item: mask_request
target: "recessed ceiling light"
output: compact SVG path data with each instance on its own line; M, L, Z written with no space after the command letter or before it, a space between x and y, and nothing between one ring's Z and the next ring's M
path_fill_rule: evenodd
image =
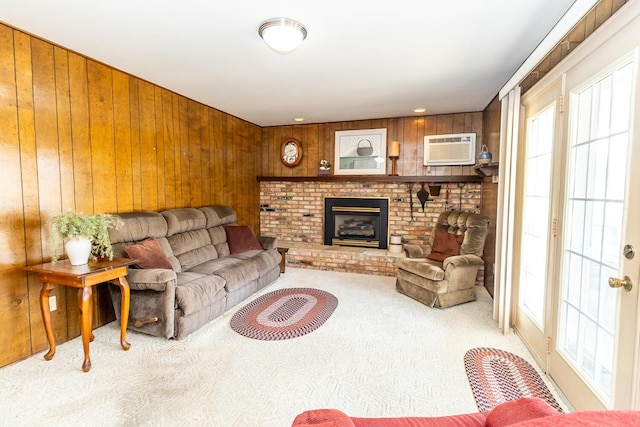
M305 119L301 117L297 117L292 119L296 122L303 122Z
M426 108L416 108L412 111L415 113L424 113L426 110Z

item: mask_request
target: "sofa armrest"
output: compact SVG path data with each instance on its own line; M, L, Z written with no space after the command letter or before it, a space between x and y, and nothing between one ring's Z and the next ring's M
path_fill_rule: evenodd
M405 253L408 258L424 258L431 253L431 246L423 246L411 244L405 244L404 249Z
M461 255L453 256L446 258L443 262L443 269L446 270L450 265L454 267L479 266L483 266L484 262L481 258L475 255L468 255Z
M165 291L168 282L178 280L175 271L168 269L138 269L130 268L128 272L127 280L129 283L131 290L151 290L161 292Z
M530 420L551 416L559 415L559 412L542 399L534 397L525 397L506 402L498 405L489 412L486 419L486 426L491 427L509 426Z
M258 236L258 239L263 249L267 250L270 249L276 249L277 247L277 238L268 236Z
M481 258L475 255L463 255L453 256L445 259L443 263L444 274L444 278L449 284L448 290L451 291L473 288L475 285L478 271L481 266L483 266L483 262Z

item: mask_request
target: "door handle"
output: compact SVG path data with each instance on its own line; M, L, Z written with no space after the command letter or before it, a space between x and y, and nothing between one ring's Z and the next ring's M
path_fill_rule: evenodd
M611 277L608 280L609 286L612 288L618 288L622 287L627 291L631 291L632 289L632 283L631 279L627 276L626 276L622 279Z

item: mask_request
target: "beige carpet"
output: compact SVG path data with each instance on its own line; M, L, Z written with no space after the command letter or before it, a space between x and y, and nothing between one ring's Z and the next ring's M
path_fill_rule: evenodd
M465 372L463 356L472 347L494 347L517 354L537 366L518 337L501 335L491 317L491 299L483 288L478 288L478 301L443 310L431 309L395 291L393 278L289 268L279 280L261 293L287 287L312 287L328 291L340 299L337 309L324 325L310 334L284 341L259 341L240 336L229 327L229 320L238 307L181 341L171 341L130 332L127 337L132 346L127 353L120 348L118 326L114 323L96 330L91 348L92 368L89 373L81 372L82 346L79 338L58 346L54 359L48 362L43 359L44 352L16 364L0 369L0 424L12 426L52 425L57 426L243 426L288 427L297 414L307 409L333 407L355 416L433 416L477 411Z

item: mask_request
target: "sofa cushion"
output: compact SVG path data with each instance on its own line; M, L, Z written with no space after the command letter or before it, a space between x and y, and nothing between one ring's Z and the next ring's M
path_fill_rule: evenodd
M232 292L243 287L252 282L258 279L260 275L259 272L254 265L246 262L239 262L236 264L228 266L216 271L216 275L224 278L226 282L225 286L228 292Z
M207 229L211 239L211 241L214 246L215 247L219 257L224 257L230 255L229 247L227 241L227 236L223 226L215 226Z
M165 237L167 232L167 224L165 219L159 212L145 211L115 214L123 221L123 226L117 229L112 227L108 229L111 243L137 242L145 239L149 237Z
M259 272L254 264L230 256L208 261L197 266L190 270L190 272L208 275L215 275L219 276L225 280L225 287L228 292L232 292L243 287L259 278Z
M483 215L468 212L454 211L447 211L441 213L436 221L435 230L441 230L453 234L464 234L465 237L461 245L460 250L460 254L472 254L481 257L483 253L484 244L489 222L489 218ZM435 238L435 233L433 233L431 238Z
M226 267L237 264L239 260L233 257L225 257L207 261L198 265L191 269L190 272L209 275L214 274L219 270Z
M461 254L470 254L482 257L484 249L485 237L488 230L489 220L486 216L473 214L467 218L466 225L465 239L461 246Z
M442 230L436 229L435 232L434 240L431 251L427 258L437 261L443 262L446 258L460 254L460 248L464 238L464 235L454 234L449 233Z
M436 222L436 229L440 229L446 231L450 233L456 233L458 230L458 218L462 212L453 210L455 211L446 211L441 213L438 218Z
M206 276L206 274L191 272L180 272L182 273L177 273L177 285L181 285L205 276Z
M223 225L228 224L234 224L237 220L237 216L235 212L231 207L222 205L214 205L212 206L207 206L199 208L204 214L206 218L206 227L209 228Z
M184 208L180 209L173 209L161 212L167 222L168 228L167 232L168 240L174 254L179 261L182 271L188 271L193 267L209 260L218 258L218 253L212 243L208 232L206 228L206 218L203 212L198 209L192 208Z
M266 273L280 263L281 259L280 253L276 250L252 250L237 254L231 255L228 258L236 258L255 265L257 270L262 273Z
M558 414L557 410L552 407L543 400L538 398L528 397L530 398L522 398L500 404L490 411L485 422L487 427L502 427L507 426L532 419Z
M159 268L164 269L171 269L172 266L168 258L157 239L152 237L137 244L126 246L123 249L126 254L131 258L136 259L135 265L139 268L144 269Z
M161 212L161 215L165 218L167 225L167 238L175 234L193 230L202 229L206 229L206 218L203 212L195 208L180 208L178 209L172 209Z
M206 226L210 236L211 242L214 246L217 252L219 257L224 257L230 254L226 233L223 226L226 225L236 225L237 216L234 210L228 206L215 205L202 207L200 209L205 215L207 222Z
M193 268L190 272L199 273L210 275L216 275L222 277L225 281L225 287L228 292L232 292L245 286L249 283L258 279L260 274L256 267L253 263L248 262L232 257L227 257L214 260L208 261Z
M109 228L109 234L114 253L114 257L124 257L128 256L124 251L124 247L132 245L151 237L155 238L163 249L168 258L173 270L177 272L181 271L181 267L177 258L173 254L171 247L166 239L167 225L165 218L159 212L144 211L139 212L134 212L120 213L116 215L123 221L123 226L119 229Z
M213 245L211 244L208 232L204 229L200 229L176 234L168 238L170 244L176 257L179 261L184 271L188 271L195 266L207 261L218 258L218 253Z
M183 281L190 273L182 273L178 276L183 276L180 284L176 288L176 304L183 312L185 316L192 314L212 305L212 302L226 298L226 293L224 289L225 281L221 277L214 275L203 275L185 283Z
M441 266L441 263L427 259L399 258L397 262L398 269L406 271L427 279L435 281L440 281L444 279L445 273Z
M259 250L263 248L251 228L247 226L235 226L225 225L224 228L227 238L227 242L229 246L230 254L236 254L251 250Z

